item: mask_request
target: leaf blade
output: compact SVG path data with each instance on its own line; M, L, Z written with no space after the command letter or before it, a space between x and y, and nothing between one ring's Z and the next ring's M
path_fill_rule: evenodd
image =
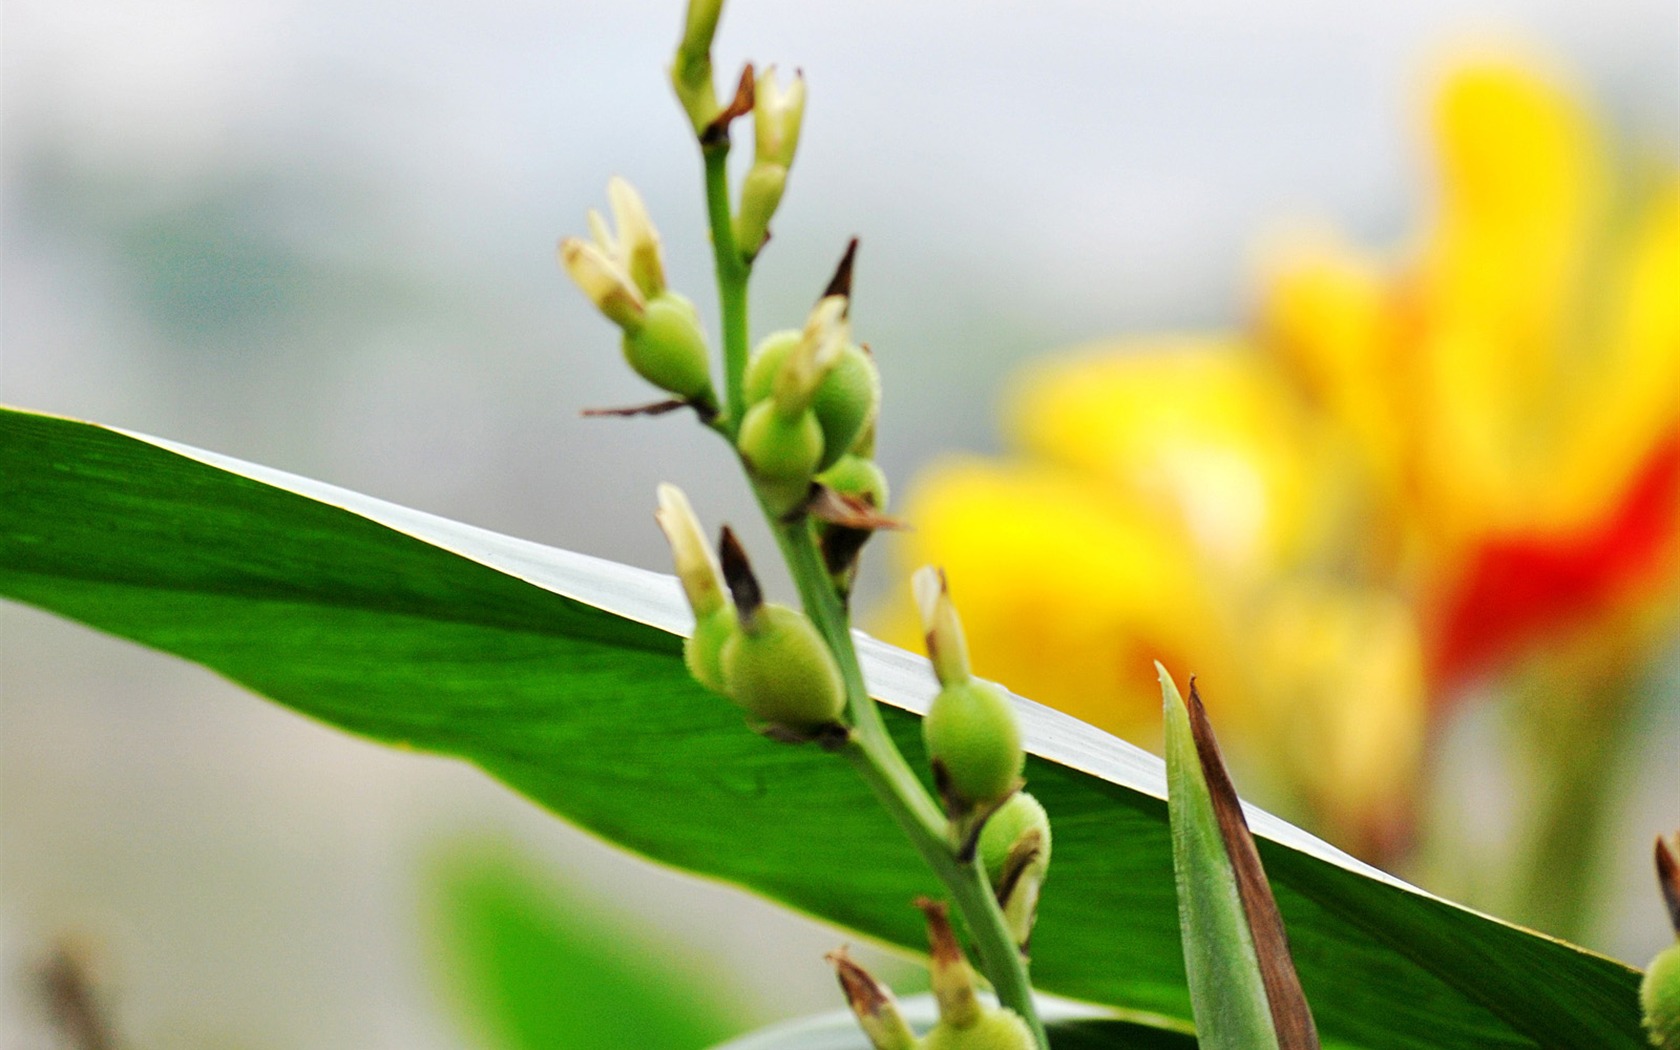
M915 947L921 936L904 902L935 887L849 772L811 749L777 746L744 731L733 711L689 681L676 655L688 617L673 579L485 532L290 475L156 439L38 414L0 409L0 592L201 663L299 712L374 738L463 757L567 819L658 861L727 880L886 941ZM1289 929L1301 975L1327 1039L1346 1045L1419 1050L1446 1047L1639 1047L1635 970L1458 909L1370 869L1265 813L1247 811ZM1052 710L1018 701L1033 788L1056 822L1057 856L1035 934L1035 976L1044 989L1187 1020L1161 763ZM860 644L873 691L888 703L887 724L913 762L922 755L918 720L934 689L921 659L864 638Z

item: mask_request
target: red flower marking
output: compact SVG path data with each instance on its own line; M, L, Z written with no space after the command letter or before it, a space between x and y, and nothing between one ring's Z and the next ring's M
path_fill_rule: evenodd
M1622 596L1623 592L1662 572L1675 549L1680 501L1680 432L1658 444L1610 513L1585 529L1568 536L1510 535L1490 538L1476 553L1460 586L1444 607L1432 660L1436 697L1447 696L1452 687L1542 635L1578 622Z

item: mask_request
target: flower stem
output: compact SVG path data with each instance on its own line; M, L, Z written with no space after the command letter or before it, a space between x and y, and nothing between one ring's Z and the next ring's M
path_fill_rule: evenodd
M736 436L744 410L744 380L749 350L747 290L752 265L743 259L734 242L727 164L730 143L725 139L719 143L703 147L707 206L720 304L725 373L726 398L721 425L731 440Z
M850 632L847 613L823 565L807 518L777 523L774 530L805 609L835 655L842 672L852 724L851 740L841 751L950 894L967 929L980 971L992 985L1001 1003L1019 1014L1028 1024L1041 1050L1048 1050L1047 1036L1036 1013L1026 966L978 860L961 863L947 835L944 815L897 749L866 686Z

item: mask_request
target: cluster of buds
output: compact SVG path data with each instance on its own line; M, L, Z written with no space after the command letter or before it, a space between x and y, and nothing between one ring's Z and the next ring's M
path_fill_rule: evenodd
M639 375L709 416L718 411L710 373L710 355L698 314L692 302L666 288L660 240L640 196L628 182L615 176L607 186L616 233L594 209L587 214L592 239L566 238L559 247L561 265L603 314L622 330L624 358Z
M685 495L673 485L659 486L656 519L670 544L680 581L697 622L684 648L685 663L698 682L740 705L755 729L773 738L791 741L843 739L845 730L840 720L846 695L838 665L814 624L804 614L786 606L764 601L759 583L739 542L726 526L715 558Z
M782 330L765 337L754 350L745 375L743 391L747 406L738 435L738 449L771 513L783 516L809 505L814 483L854 503L853 514L831 514L839 522L884 509L887 493L885 477L873 461L874 431L880 403L880 376L869 352L851 339L847 294L830 292L819 301L801 330ZM849 251L840 272L848 274L851 255Z
M1658 1050L1680 1050L1680 855L1662 839L1657 838L1655 855L1659 886L1678 940L1658 954L1648 967L1641 985L1641 1001L1646 1029L1652 1044Z
M1035 1044L1031 1032L1022 1018L1011 1010L982 1001L976 992L974 976L951 926L945 904L922 898L916 902L926 919L930 951L930 981L939 1012L939 1022L919 1040L904 1019L890 991L840 949L829 956L851 1008L875 1050L1030 1050Z

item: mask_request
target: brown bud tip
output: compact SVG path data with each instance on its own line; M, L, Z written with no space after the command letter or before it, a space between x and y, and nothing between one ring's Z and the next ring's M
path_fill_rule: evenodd
M731 529L726 525L721 530L719 542L719 556L724 577L743 623L752 618L763 603L762 590L756 578L744 549Z
M853 270L859 242L858 238L854 237L849 241L836 269L821 298L839 296L847 298L848 302L852 292Z
M947 903L922 896L914 900L914 905L923 912L926 921L930 952L936 964L963 960L962 952L949 919L949 908Z
M890 1001L890 992L877 979L848 955L847 948L843 946L823 957L835 967L837 977L852 1010L861 1017L878 1017Z
M729 141L729 125L735 118L751 113L754 103L755 74L753 65L749 62L742 70L733 99L714 117L701 136L702 145L709 147L725 144Z
M1656 839L1655 858L1659 884L1677 937L1680 937L1680 860L1675 851L1660 836Z

